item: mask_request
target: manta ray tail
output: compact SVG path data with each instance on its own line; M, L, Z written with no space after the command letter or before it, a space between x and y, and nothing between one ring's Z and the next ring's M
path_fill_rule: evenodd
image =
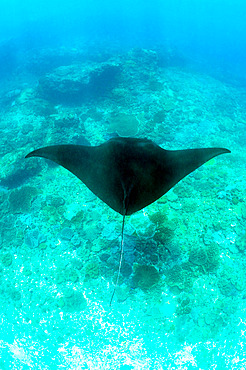
M121 241L120 258L118 270L117 277L113 292L111 298L110 302L110 306L111 306L116 289L118 287L118 283L121 269L123 257L124 247L124 231L125 217L125 213L123 216L122 230L121 233Z
M113 292L111 298L110 302L110 306L111 306L114 296L116 290L118 286L118 283L120 275L122 265L124 248L124 233L125 217L127 214L127 212L129 204L129 196L132 190L132 184L129 186L128 191L126 189L124 185L125 184L122 184L123 192L124 190L123 209L123 218L121 234L121 240L120 257L119 264L116 281Z

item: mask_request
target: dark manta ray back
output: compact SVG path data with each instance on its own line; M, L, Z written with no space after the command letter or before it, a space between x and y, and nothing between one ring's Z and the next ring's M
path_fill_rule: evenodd
M113 209L123 215L129 215L139 210L152 203L162 196L183 178L190 173L215 156L225 153L229 153L229 150L222 148L212 148L180 150L171 151L163 149L151 141L146 139L124 138L114 138L99 146L61 145L51 146L38 149L28 154L25 158L32 157L42 157L53 161L67 169L75 175L97 196Z

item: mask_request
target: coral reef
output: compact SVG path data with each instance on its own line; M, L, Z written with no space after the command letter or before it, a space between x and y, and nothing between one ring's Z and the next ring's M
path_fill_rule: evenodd
M56 207L56 208L61 206L64 205L65 201L61 196L47 195L46 198L46 202L48 206L52 207Z
M40 172L42 168L40 164L38 163L32 163L34 164L30 164L28 167L22 168L18 168L14 171L6 176L6 177L2 178L0 182L0 186L6 187L9 189L13 189L21 186L28 181L33 177L34 177Z
M170 224L169 226L166 226L162 225L158 227L154 236L154 238L157 242L165 245L167 243L174 237L174 231L170 228Z
M56 111L53 104L52 104L46 100L41 98L38 98L34 89L26 89L21 92L20 96L16 99L17 104L21 107L22 111L27 114L33 114L46 117L52 114L56 114Z
M61 238L62 239L69 241L73 238L74 234L74 230L70 229L72 228L66 227L64 228L63 228L59 234L59 235Z
M238 249L240 252L244 252L246 249L246 233L242 235L236 239L236 245Z
M189 257L189 261L195 265L202 266L205 272L206 271L210 271L218 267L219 261L219 249L218 245L214 242L212 242L208 244L210 245L202 246L195 246L190 250Z
M86 267L85 265L86 278L89 279L97 279L99 276L99 263L97 261L94 261L87 263Z
M21 299L21 293L20 291L16 289L12 289L10 292L10 296L13 301L20 301Z
M130 216L129 223L131 225L138 236L140 238L147 238L145 239L151 238L155 235L156 227L156 225L152 222L150 220L148 216L146 215L142 216L144 215L141 213L137 213Z
M114 113L116 114L112 114L110 119L108 132L117 132L119 136L126 137L131 136L135 136L138 132L139 121L138 120L134 115L123 113Z
M67 267L65 270L65 278L67 282L70 282L75 283L79 281L79 277L78 273L75 269L71 267Z
M151 222L155 223L157 225L157 229L158 228L165 225L164 224L168 222L168 219L165 213L161 211L156 211L152 213L151 213L148 215Z
M190 298L188 294L186 293L181 293L178 297L177 299L178 303L177 309L176 310L176 314L179 315L183 315L188 314L191 312L192 308L192 303Z
M206 264L208 259L207 260L207 255L204 247L200 246L198 247L193 247L190 252L189 259L189 261L196 265L202 265Z
M154 79L150 79L148 83L148 89L154 92L156 91L161 92L163 89L163 84L159 81Z
M31 207L31 203L36 195L38 194L38 192L36 188L29 186L24 186L24 187L14 190L10 193L9 198L10 211L14 213L25 213L29 212Z
M113 88L116 83L116 78L120 71L120 67L112 61L99 64L95 63L77 64L58 67L51 73L46 74L46 76L40 79L39 88L39 92L42 98L44 98L56 103L73 104L81 102L90 97L94 97L94 98L102 96Z
M161 122L165 121L166 117L166 112L165 110L161 110L159 111L154 114L153 121L155 123L163 123Z
M217 283L218 287L223 295L228 297L231 296L236 296L237 294L245 289L245 281L244 276L240 273L241 272L236 270L232 267L226 266L219 272L218 276L218 280Z
M59 307L63 309L68 312L78 312L82 311L87 307L87 303L85 297L84 299L83 293L79 291L75 291L75 290L70 288L66 288L64 291L63 296L59 298L57 303Z
M133 284L134 287L138 287L145 291L150 289L157 284L160 280L160 275L156 268L154 266L150 265L143 265L135 264L134 267L134 272L132 280Z
M184 263L181 265L176 265L170 269L165 271L164 273L166 276L166 282L171 288L175 287L182 291L183 290L189 290L193 285L194 280L195 278L191 271L190 266L189 264Z
M57 285L58 284L62 284L66 282L70 282L75 283L79 281L79 275L77 271L77 270L70 266L69 266L64 269L65 268L58 267L55 272L55 277Z
M4 267L8 267L12 264L13 258L11 254L10 253L6 253L1 256L1 261Z
M236 292L236 290L232 283L231 283L229 278L221 277L218 281L218 288L219 288L221 293L225 296L229 297L230 296L235 296Z
M47 238L47 236L41 232L40 231L38 228L33 228L35 229L30 229L26 232L24 237L25 243L29 248L36 248L45 242L46 242Z
M218 244L214 242L215 243L212 243L208 246L206 247L206 251L208 262L211 266L211 268L214 267L218 267L219 261L219 257L220 250Z

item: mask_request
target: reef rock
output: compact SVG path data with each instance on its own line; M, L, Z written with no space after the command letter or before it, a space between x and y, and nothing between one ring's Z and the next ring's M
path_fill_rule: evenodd
M117 78L120 71L120 67L118 64L111 62L99 63L101 64L96 63L76 64L65 66L61 66L53 70L53 72L46 74L46 76L40 79L38 89L41 97L55 103L61 103L74 104L82 102L88 98L95 98L103 96L116 86Z

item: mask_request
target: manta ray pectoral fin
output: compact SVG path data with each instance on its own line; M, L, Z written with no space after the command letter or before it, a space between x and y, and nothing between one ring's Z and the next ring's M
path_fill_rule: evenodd
M97 196L113 209L123 215L129 215L139 210L152 203L162 196L183 178L209 160L214 157L224 153L230 153L229 149L221 148L212 148L179 150L171 151L162 149L151 141L146 139L124 138L117 137L106 142L98 146L62 145L50 146L35 150L27 155L26 158L33 157L42 157L53 161L67 169L75 175Z

